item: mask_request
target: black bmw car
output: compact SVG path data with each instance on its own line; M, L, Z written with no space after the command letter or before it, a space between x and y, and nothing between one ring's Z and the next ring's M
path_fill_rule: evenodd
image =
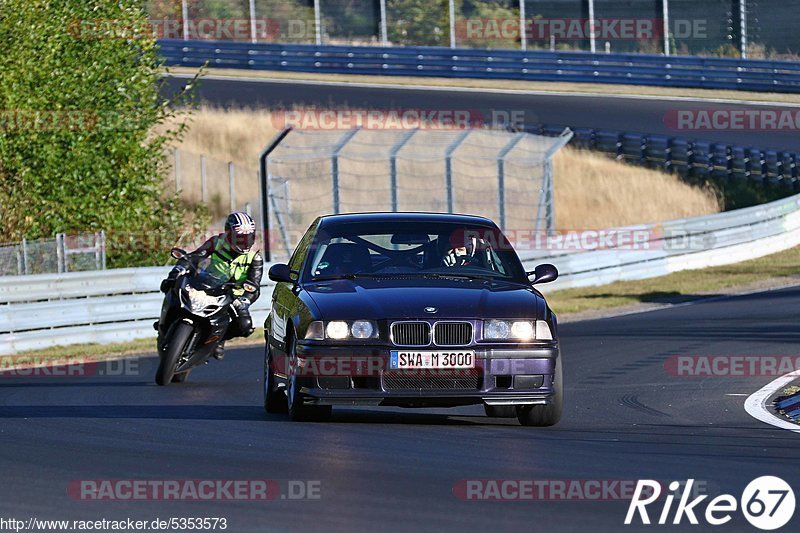
M557 270L551 265L539 265L534 272L527 272L507 239L491 220L475 216L418 213L371 213L324 216L315 220L297 246L288 264L273 264L268 275L276 283L270 313L265 323L264 405L267 412L288 412L293 420L327 418L333 405L383 405L419 407L483 404L488 416L518 418L522 425L546 426L558 423L562 410L563 386L556 318L534 285L557 279Z

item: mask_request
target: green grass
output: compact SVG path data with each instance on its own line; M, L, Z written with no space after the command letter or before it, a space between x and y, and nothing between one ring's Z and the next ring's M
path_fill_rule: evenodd
M717 291L753 284L765 280L800 275L800 246L792 249L750 261L730 265L697 270L684 271L660 277L642 280L618 282L602 286L547 292L546 286L541 286L552 309L560 315L590 310L617 307L643 303L678 303L712 295Z

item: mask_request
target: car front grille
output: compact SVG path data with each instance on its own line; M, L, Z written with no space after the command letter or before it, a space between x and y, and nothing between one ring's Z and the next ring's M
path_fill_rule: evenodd
M480 369L432 370L395 370L385 371L383 375L383 382L386 390L475 390L480 389L482 378L482 373Z
M430 325L426 322L417 321L413 322L396 322L392 324L391 329L393 343L398 346L427 346L430 342Z
M467 322L440 322L435 324L434 329L434 343L438 346L462 346L469 345L472 341L472 332L473 328L471 323Z

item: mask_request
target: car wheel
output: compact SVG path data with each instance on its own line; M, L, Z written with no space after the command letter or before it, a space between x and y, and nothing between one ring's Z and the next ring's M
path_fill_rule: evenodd
M514 418L516 415L516 410L515 406L511 405L492 405L484 404L485 413L488 417L497 418Z
M304 396L300 390L299 378L295 375L296 361L294 350L294 342L293 337L289 336L287 349L287 353L289 360L287 371L288 375L287 386L287 408L289 416L292 421L326 421L330 416L332 412L332 406L322 406L304 405Z
M554 396L551 403L546 405L518 406L516 410L517 417L521 425L526 426L536 426L541 427L552 426L558 423L561 417L563 408L563 377L561 357L559 356L556 363L553 383L554 389Z
M264 387L263 392L264 400L263 402L266 413L287 413L287 400L284 391L277 388L277 381L274 373L273 364L269 351L269 345L267 340L267 347L265 348L264 367Z

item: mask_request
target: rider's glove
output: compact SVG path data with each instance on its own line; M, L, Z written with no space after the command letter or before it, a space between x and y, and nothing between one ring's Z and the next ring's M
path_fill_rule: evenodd
M162 281L160 285L160 291L164 293L166 293L171 289L173 285L175 280L173 279L168 278L163 280Z
M180 265L174 267L166 279L161 282L160 287L161 292L166 293L172 288L174 284L176 279L189 271L186 268Z
M233 307L237 310L247 310L251 304L251 303L248 299L241 297L243 298L238 298L232 303Z

